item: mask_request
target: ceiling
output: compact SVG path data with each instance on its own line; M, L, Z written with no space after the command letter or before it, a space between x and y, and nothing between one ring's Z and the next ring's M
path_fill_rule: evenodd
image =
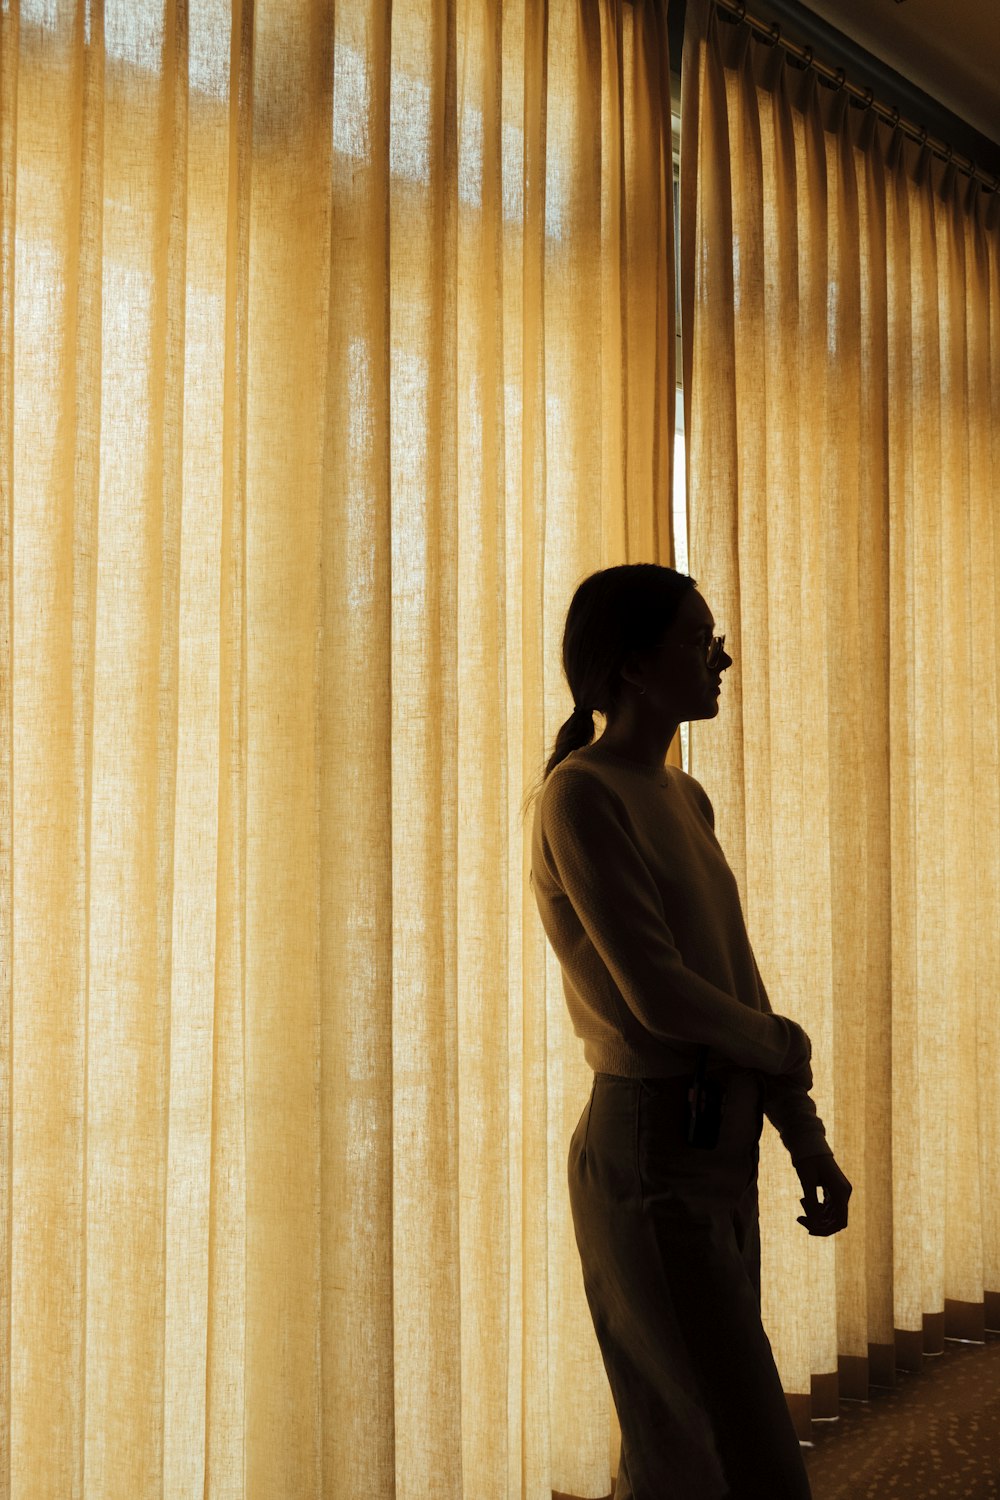
M1000 0L808 0L806 8L903 76L993 142L1000 143Z

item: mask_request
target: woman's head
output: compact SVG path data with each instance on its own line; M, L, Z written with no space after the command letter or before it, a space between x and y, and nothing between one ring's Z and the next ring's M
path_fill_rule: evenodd
M561 726L541 780L573 750L589 744L594 738L593 711L604 714L609 730L638 714L655 715L678 722L716 716L719 707L714 688L724 667L732 663L723 651L710 668L707 655L714 635L714 619L693 578L660 564L642 563L607 568L591 574L578 585L569 606L563 635L562 656L564 672L577 709Z

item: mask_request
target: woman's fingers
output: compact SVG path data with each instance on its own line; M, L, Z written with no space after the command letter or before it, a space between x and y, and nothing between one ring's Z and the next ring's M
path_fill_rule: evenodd
M847 1201L840 1203L828 1198L822 1203L810 1208L803 1197L800 1202L805 1212L803 1216L797 1217L797 1222L803 1225L812 1236L825 1237L838 1232L848 1225Z

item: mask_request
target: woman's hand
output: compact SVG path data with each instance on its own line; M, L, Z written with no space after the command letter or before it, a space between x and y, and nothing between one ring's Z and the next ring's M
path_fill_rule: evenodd
M796 1219L812 1235L825 1237L836 1233L846 1227L848 1222L848 1201L852 1192L852 1185L841 1170L831 1154L820 1154L801 1158L795 1165L804 1193L801 1203L805 1213ZM824 1202L820 1205L817 1194L819 1186L824 1189Z

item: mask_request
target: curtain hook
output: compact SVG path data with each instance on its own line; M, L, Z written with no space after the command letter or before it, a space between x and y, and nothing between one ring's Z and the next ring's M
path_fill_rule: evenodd
M845 69L842 67L838 67L837 74L836 91L838 92L843 89L846 78Z
M874 102L874 92L872 88L868 86L866 93L865 108L870 109Z
M813 67L813 50L812 46L806 46L804 50L805 51L804 68L807 70Z
M775 45L780 43L781 39L781 27L779 22L773 22L771 29L771 34L769 40L769 45Z

